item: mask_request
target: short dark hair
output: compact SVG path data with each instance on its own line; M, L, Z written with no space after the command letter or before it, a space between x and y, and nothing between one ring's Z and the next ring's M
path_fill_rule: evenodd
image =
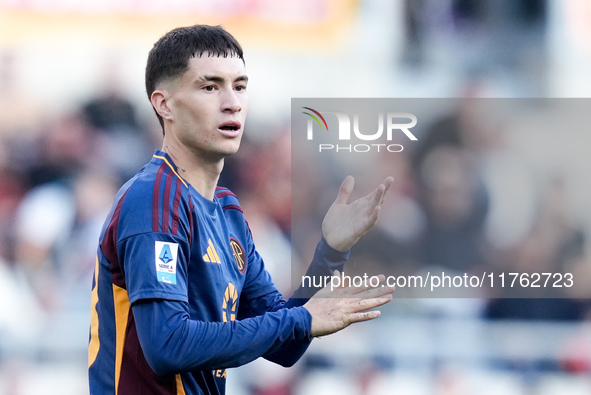
M244 62L243 51L237 40L221 26L195 25L186 27L177 28L167 33L156 42L149 53L146 67L145 80L146 90L149 100L158 83L164 80L178 77L187 71L189 64L189 59L193 57L201 57L205 52L212 56L222 57L236 56ZM156 112L159 121L164 131L164 123L160 115Z

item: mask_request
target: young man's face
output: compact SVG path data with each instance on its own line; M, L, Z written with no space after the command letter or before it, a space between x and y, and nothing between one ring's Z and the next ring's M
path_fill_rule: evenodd
M193 153L206 160L218 160L237 151L239 147L243 131L247 111L248 99L246 90L247 78L244 63L240 58L233 56L225 57L210 56L206 52L201 56L189 59L189 68L182 76L171 82L169 92L171 96L168 103L172 116L171 130L167 130L166 133L173 133L175 138Z

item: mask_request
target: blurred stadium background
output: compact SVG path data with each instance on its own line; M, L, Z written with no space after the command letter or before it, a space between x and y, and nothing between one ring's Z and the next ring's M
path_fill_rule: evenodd
M243 150L229 161L221 183L238 192L259 247L276 282L288 291L291 232L289 138L291 97L528 97L585 98L591 94L591 4L586 0L109 0L0 0L0 395L85 394L91 276L98 232L116 189L159 147L160 131L144 93L143 73L146 56L154 41L171 28L197 23L222 24L244 45L249 76L250 108ZM451 395L478 394L591 394L591 331L588 301L579 299L493 302L482 299L426 300L395 300L380 319L314 342L308 353L295 367L285 370L262 361L228 372L228 393L236 395L384 394ZM549 178L530 178L515 194L534 208L515 214L519 229L471 242L504 242L497 255L485 257L523 264L542 262L589 265L589 195L573 196L565 169L555 165ZM407 241L421 231L416 219L429 210L414 187L420 176L404 155L390 169L400 182L390 200L392 217L383 219L383 233ZM446 151L439 158L455 176L465 169ZM472 230L486 235L487 212L474 213L483 217ZM454 150L457 155L479 155L471 143ZM458 258L468 252L457 249Z

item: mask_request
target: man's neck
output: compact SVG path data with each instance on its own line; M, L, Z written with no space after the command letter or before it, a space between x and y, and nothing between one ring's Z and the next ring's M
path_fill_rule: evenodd
M162 148L162 151L167 153L177 167L178 172L181 177L189 183L204 197L210 200L214 200L215 191L224 163L224 159L214 160L208 160L208 158L198 156L188 150L184 147L176 149L165 143Z

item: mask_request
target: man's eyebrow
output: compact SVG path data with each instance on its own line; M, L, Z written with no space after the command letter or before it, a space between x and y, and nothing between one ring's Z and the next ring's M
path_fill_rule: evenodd
M203 81L209 81L219 83L225 82L225 78L219 76L213 75L203 75L205 76L200 76L199 79ZM248 76L244 75L240 75L240 76L234 79L234 82L244 81L247 82L248 80Z

